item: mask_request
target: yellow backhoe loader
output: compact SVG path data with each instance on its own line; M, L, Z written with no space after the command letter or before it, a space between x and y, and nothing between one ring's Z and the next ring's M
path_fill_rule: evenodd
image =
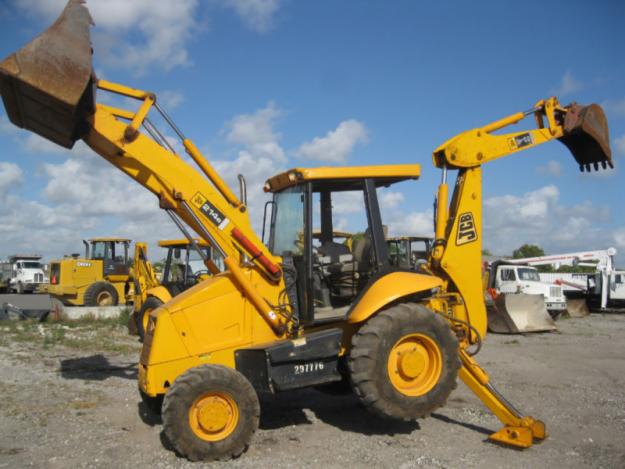
M136 334L143 340L151 312L167 302L173 297L206 279L209 275L219 273L219 267L213 262L210 272L196 250L201 250L207 259L213 259L211 247L206 241L198 239L185 240L161 240L158 244L161 248L165 248L167 252L161 275L159 279L147 257L147 245L143 243L136 243L133 267L134 293L133 312L129 320L128 326L131 334Z
M73 256L50 262L50 282L47 286L47 293L56 298L66 305L79 306L113 306L126 303L132 296L132 284L128 251L131 241L123 238L96 238L84 241L86 252L84 258Z
M246 450L258 425L260 409L258 395L346 380L365 407L382 416L406 421L426 416L445 403L459 376L503 423L503 428L490 436L490 440L522 448L546 437L545 424L520 412L498 393L473 357L485 336L487 323L481 279L482 213L481 166L489 161L556 139L563 141L583 168L612 165L605 118L600 106L561 106L555 98L540 101L529 110L456 136L433 151L433 164L443 172L436 203L435 241L424 274L390 267L376 190L401 181L419 179L419 164L356 167L296 168L269 178L264 189L273 196L267 247L252 229L246 205L234 194L190 140L173 123L151 93L96 79L92 70L88 11L78 0L71 0L55 24L32 42L0 63L0 89L10 121L69 148L80 138L105 159L154 193L160 204L184 233L188 226L222 255L226 269L180 294L151 313L140 358L138 387L149 406L162 412L164 435L179 453L192 460L236 457ZM363 195L366 217L365 236L350 249L332 240L332 199L336 192L356 191ZM178 155L147 117L152 109L158 111L182 140L182 145L200 169L200 173ZM115 93L141 102L135 112L96 102L96 91ZM492 134L530 115L537 119L537 128L506 134ZM346 283L348 271L359 273L351 288L332 289L336 278ZM321 247L313 248L313 219L321 221ZM454 192L449 203L447 177L450 170L458 170ZM330 262L320 263L320 249Z

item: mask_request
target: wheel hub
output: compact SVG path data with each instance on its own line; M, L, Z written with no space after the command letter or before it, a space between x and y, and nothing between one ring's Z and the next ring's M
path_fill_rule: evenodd
M388 357L387 368L390 382L397 391L405 395L413 397L425 395L435 387L442 373L442 354L435 340L425 334L413 333L400 338L391 349Z
M217 432L222 430L225 428L232 416L232 413L228 404L225 400L218 396L213 396L203 400L199 406L197 416L199 425L207 432Z
M237 404L229 394L220 392L209 392L199 397L194 403L189 410L189 424L194 434L198 437L206 441L220 441L230 436L237 426L239 419L239 412Z
M415 378L421 374L424 370L426 368L427 354L424 356L422 348L415 348L415 349L399 354L398 365L397 363L399 372L408 378Z

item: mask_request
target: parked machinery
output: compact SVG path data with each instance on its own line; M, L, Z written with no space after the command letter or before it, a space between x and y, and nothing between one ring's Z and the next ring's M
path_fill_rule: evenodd
M388 246L390 263L395 266L410 269L418 269L419 264L427 263L433 243L433 238L417 236L398 236L396 237L389 237L386 241Z
M537 269L526 265L512 263L507 260L500 260L485 265L486 299L489 331L499 333L519 333L553 331L557 329L552 317L556 316L566 309L567 302L560 286L546 283L541 281Z
M580 285L573 279L568 278L572 274L560 273L540 274L551 281L556 281L564 285L573 285L579 290L584 292L586 298L597 305L601 309L625 305L625 271L615 269L614 257L617 253L616 248L612 247L603 250L585 251L550 255L514 260L514 262L520 262L535 266L549 265L558 268L562 266L570 266L591 267L595 269L594 273L586 275L585 281Z
M546 436L544 423L518 412L493 387L488 376L472 357L486 332L486 315L481 279L481 164L557 138L564 142L584 169L611 164L606 121L600 106L561 106L555 98L540 101L531 109L456 136L435 150L432 162L443 171L437 198L435 240L425 273L401 271L390 267L377 196L377 188L420 177L419 164L336 168L296 168L269 178L264 189L273 195L269 248L264 246L251 227L246 205L233 193L191 141L184 136L149 93L94 78L92 67L88 11L77 0L71 0L55 24L23 49L0 63L0 88L10 121L69 148L80 138L105 159L153 192L161 205L186 234L185 223L223 256L226 270L196 285L151 313L139 364L139 384L143 398L157 410L162 399L163 432L173 447L191 460L223 458L240 455L248 446L259 422L259 392L275 392L347 379L364 407L380 415L405 421L426 416L445 403L459 376L505 425L490 439L523 448ZM332 292L332 276L321 278L312 240L313 195L320 195L321 231L332 237L331 202L334 192L358 191L364 199L368 235L349 253L336 250L339 271L359 271L356 296L341 290L327 298L315 296L327 288ZM153 107L168 121L204 177L181 158L146 118ZM113 92L142 102L136 113L95 102L96 90ZM507 134L492 133L534 115L539 128ZM448 203L448 171L458 170L454 194Z
M42 255L37 254L15 254L8 257L8 261L0 261L0 292L14 292L20 294L34 292L46 284L47 280L41 262Z
M67 305L76 306L112 306L125 303L131 299L132 293L132 284L128 250L132 240L121 238L95 238L83 241L85 245L85 257L81 258L77 255L50 262L50 281L46 292Z
M168 301L173 297L185 291L211 275L219 272L219 261L215 262L210 245L202 239L184 240L167 240L159 241L158 246L167 250L160 279L157 275L147 257L147 246L143 243L136 243L133 266L134 296L133 312L129 321L129 328L131 333L136 333L143 341L150 313ZM201 250L204 257L213 261L210 272L197 250Z

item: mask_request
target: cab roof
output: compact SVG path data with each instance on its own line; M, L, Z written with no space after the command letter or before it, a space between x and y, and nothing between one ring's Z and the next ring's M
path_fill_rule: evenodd
M191 244L188 239L179 239L175 240L161 240L157 242L160 247L185 247ZM194 241L199 245L203 247L207 247L210 245L202 239L194 238Z
M91 243L96 242L123 242L130 243L132 240L124 238L110 237L100 237L96 238L92 238L87 241Z
M278 192L286 188L298 185L304 182L313 181L313 190L326 189L333 191L359 190L363 179L374 179L376 187L387 186L403 181L420 178L420 164L405 164L400 165L359 166L339 167L294 168L269 178L266 182L264 188L265 192Z
M405 240L410 241L433 241L433 237L415 236L396 236L392 237L389 237L385 240L390 241L401 241Z

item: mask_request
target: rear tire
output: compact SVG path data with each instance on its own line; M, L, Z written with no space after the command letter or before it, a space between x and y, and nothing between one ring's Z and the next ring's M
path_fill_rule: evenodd
M93 284L88 287L84 295L84 305L89 306L116 306L118 303L118 294L114 286L109 283L104 281L100 281Z
M137 332L139 336L140 341L143 342L149 319L151 312L163 305L163 302L159 299L155 297L149 296L145 302L142 306L140 311L135 315L136 327Z
M221 459L225 460L238 457L247 449L259 424L260 406L257 394L248 380L236 370L220 365L202 365L188 370L176 379L164 398L162 410L163 428L164 434L177 452L192 461Z
M420 304L408 303L397 305L383 311L368 320L352 338L352 346L348 363L353 389L363 405L379 416L402 420L412 420L428 416L445 403L451 391L455 389L460 362L458 355L458 341L445 319Z

